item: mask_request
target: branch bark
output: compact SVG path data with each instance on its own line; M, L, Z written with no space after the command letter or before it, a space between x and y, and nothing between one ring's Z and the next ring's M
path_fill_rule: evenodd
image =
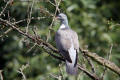
M83 50L81 51L87 56L91 58L102 65L105 66L119 75L120 75L120 68L112 62L103 58L99 56L95 53L90 52Z

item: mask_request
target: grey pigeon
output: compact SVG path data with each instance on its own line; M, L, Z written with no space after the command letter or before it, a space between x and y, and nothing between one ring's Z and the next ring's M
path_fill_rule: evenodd
M70 28L68 24L68 20L66 15L62 13L60 13L57 17L58 21L59 19L61 23L60 27L56 33L55 37L56 45L58 49L59 50L61 55L64 57L66 65L66 69L67 73L72 75L76 75L78 70L77 61L79 50L79 44L78 37L77 33Z

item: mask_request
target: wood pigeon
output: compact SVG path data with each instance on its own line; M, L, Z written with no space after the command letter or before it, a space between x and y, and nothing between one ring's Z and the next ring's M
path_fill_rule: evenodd
M67 73L72 75L76 75L78 70L77 61L79 50L79 44L78 37L77 33L70 28L68 24L68 20L66 15L62 13L60 13L57 17L58 21L59 19L61 23L60 27L56 33L55 37L56 45L56 46L60 52L60 54L64 57L66 65L66 69Z

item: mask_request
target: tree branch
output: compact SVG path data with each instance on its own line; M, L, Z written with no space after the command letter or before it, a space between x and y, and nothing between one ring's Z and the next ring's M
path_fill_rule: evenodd
M119 75L120 75L120 68L112 62L103 58L99 56L95 53L89 52L85 50L81 50L81 52L82 52L87 56L91 58L102 65L105 66L113 71Z
M96 80L100 80L96 75L96 74L91 73L84 68L79 64L78 63L78 68L88 75L91 79Z

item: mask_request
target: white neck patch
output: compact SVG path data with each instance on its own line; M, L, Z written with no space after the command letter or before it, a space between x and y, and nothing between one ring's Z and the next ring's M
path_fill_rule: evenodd
M60 29L62 29L66 27L63 23L60 27Z

